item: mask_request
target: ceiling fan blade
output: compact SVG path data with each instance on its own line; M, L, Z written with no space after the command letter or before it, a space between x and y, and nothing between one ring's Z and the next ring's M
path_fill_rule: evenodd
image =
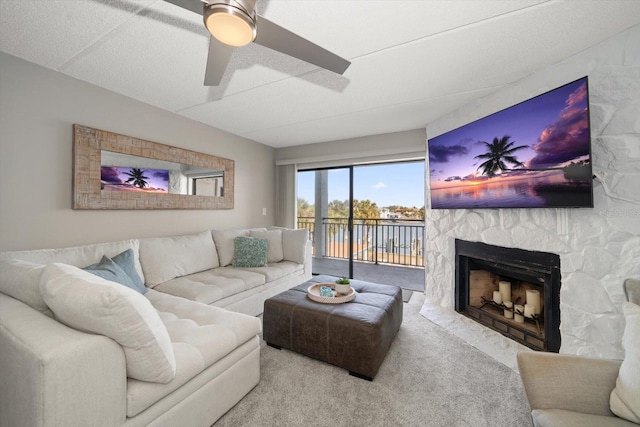
M232 54L234 48L220 42L211 35L210 40L204 82L205 86L218 86L222 79Z
M257 16L257 36L254 42L261 45L275 50L339 74L343 74L351 63L335 54L311 42L288 30L260 16Z
M204 5L201 0L163 0L180 7L198 14L203 15Z

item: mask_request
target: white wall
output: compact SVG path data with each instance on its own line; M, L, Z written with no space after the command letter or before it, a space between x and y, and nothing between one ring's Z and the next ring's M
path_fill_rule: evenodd
M275 191L274 149L179 116L24 61L0 52L0 250L16 250L67 246L135 237L170 235L195 232L210 228L222 228L272 225ZM75 123L235 160L235 208L231 210L190 210L72 211L72 127ZM267 216L262 215L262 207L267 207Z
M624 327L621 305L624 300L623 281L629 277L640 277L640 48L640 25L495 93L428 124L427 138L433 137L584 76L589 76L593 164L594 172L599 178L594 185L595 209L581 209L427 210L426 227L426 293L429 301L453 307L454 269L454 238L477 241L496 245L557 253L561 259L561 318L562 352L607 358L622 358L621 338Z

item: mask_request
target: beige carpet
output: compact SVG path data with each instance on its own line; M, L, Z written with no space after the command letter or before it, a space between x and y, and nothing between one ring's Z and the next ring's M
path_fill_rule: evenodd
M531 426L528 406L518 374L425 318L419 314L425 296L415 292L409 303L404 304L404 319L403 324L376 378L370 382L350 376L345 370L284 350L263 346L261 356L261 380L257 387L217 422L215 426L466 426L474 427Z

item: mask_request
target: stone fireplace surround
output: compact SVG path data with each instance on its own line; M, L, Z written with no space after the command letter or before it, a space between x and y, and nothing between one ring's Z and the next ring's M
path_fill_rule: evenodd
M640 26L635 26L604 42L541 70L533 70L530 76L481 98L427 125L427 138L433 137L586 75L589 76L593 170L596 177L593 209L495 209L473 210L430 210L428 190L426 196L425 229L426 303L447 310L464 319L454 312L455 238L500 246L555 253L560 256L562 283L560 294L560 312L561 352L601 358L622 359L625 354L620 343L625 324L621 308L625 299L623 285L625 278L640 278L640 196L637 183L640 179L640 78L640 56L637 47L640 42Z

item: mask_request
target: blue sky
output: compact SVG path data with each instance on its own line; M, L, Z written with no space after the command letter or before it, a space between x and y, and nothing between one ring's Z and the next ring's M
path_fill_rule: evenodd
M354 167L354 198L360 200L369 200L376 203L380 207L396 205L421 208L424 204L424 189L425 183L424 162L412 162L408 163L384 164ZM348 169L330 169L329 174L329 201L336 200L348 200L349 176ZM314 198L315 172L311 171L298 172L298 197L302 198L314 205Z

